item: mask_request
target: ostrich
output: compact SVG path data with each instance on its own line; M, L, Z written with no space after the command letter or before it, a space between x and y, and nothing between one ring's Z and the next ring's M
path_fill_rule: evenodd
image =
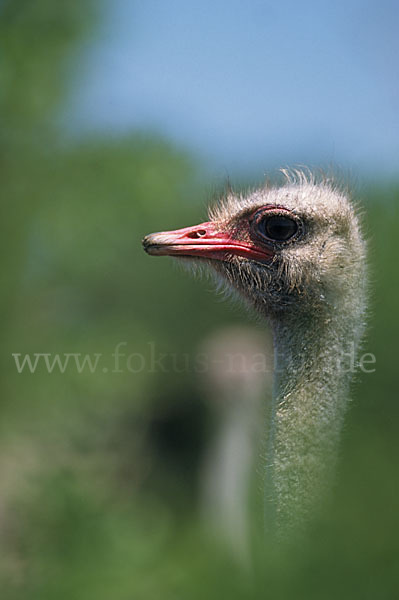
M356 210L347 193L331 180L298 170L284 171L285 181L281 186L260 188L243 195L229 190L210 213L208 222L174 231L155 233L144 238L143 245L148 254L185 257L206 263L219 281L242 298L259 316L268 320L273 333L275 360L272 407L264 462L265 528L283 538L289 532L303 527L327 499L337 457L338 442L347 403L352 364L364 331L367 289L366 250Z
M270 336L267 331L259 332L251 327L226 326L207 336L201 343L200 354L207 357L208 368L202 373L200 382L203 389L203 394L208 403L213 426L207 442L200 473L200 505L203 522L207 529L225 542L240 564L249 565L250 550L249 535L251 521L249 508L254 469L257 462L257 450L262 433L260 425L262 413L261 401L266 393L271 396L272 349Z

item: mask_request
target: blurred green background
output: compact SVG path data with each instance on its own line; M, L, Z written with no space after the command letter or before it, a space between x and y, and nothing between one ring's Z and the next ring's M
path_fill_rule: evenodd
M198 517L198 469L206 445L210 418L204 391L194 372L112 372L115 346L127 342L120 352L149 354L151 342L161 353L192 356L208 334L223 326L250 322L246 314L217 298L210 285L184 274L169 260L152 260L141 251L141 239L147 232L193 224L205 218L207 203L219 185L195 158L154 135L87 135L77 141L66 140L57 127L57 116L67 100L70 81L82 46L95 29L98 18L95 3L10 0L0 3L0 161L2 225L1 364L2 379L0 441L0 569L2 598L150 600L184 598L345 598L380 599L397 597L399 586L399 457L397 371L398 307L399 276L397 243L399 179L359 184L355 192L365 208L365 225L370 244L372 292L369 333L364 349L377 355L376 373L358 377L344 431L338 476L331 508L317 522L302 545L276 549L268 545L255 551L255 567L251 574L239 569L227 550L206 535ZM48 373L42 364L35 372L18 372L12 353L61 353L102 354L105 361L95 373L69 368Z

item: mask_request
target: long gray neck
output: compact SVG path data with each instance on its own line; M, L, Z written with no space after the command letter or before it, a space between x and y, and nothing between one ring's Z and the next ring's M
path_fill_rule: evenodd
M344 318L321 318L318 322L294 315L273 321L275 348L275 375L271 427L268 442L266 477L266 518L267 530L275 529L282 535L307 523L311 515L322 506L329 488L336 460L339 437L347 401L348 387L356 351L356 323Z

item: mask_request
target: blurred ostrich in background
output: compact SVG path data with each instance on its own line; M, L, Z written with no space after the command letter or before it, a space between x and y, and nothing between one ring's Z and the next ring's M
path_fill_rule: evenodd
M318 179L301 171L284 172L286 180L283 186L261 188L244 195L229 192L210 213L210 220L197 226L149 235L142 241L148 254L184 257L207 264L218 280L237 293L259 316L267 319L273 331L275 359L274 391L271 420L265 426L269 433L264 468L265 511L266 529L281 536L305 524L323 504L331 484L351 377L350 358L358 349L364 330L367 285L366 250L355 209L347 194L326 177Z
M200 351L207 359L207 370L201 374L201 382L214 423L208 441L200 475L200 506L204 522L208 529L226 541L241 563L247 563L249 556L249 542L251 491L262 432L261 425L265 410L271 406L273 358L272 340L266 332L259 332L252 327L229 326L217 331L203 341ZM264 397L270 399L264 407Z

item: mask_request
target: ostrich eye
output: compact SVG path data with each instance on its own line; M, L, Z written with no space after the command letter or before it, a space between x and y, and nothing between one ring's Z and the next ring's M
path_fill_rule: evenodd
M286 241L295 235L298 229L298 226L295 220L284 216L276 216L265 217L258 225L259 231L263 236L275 241Z

